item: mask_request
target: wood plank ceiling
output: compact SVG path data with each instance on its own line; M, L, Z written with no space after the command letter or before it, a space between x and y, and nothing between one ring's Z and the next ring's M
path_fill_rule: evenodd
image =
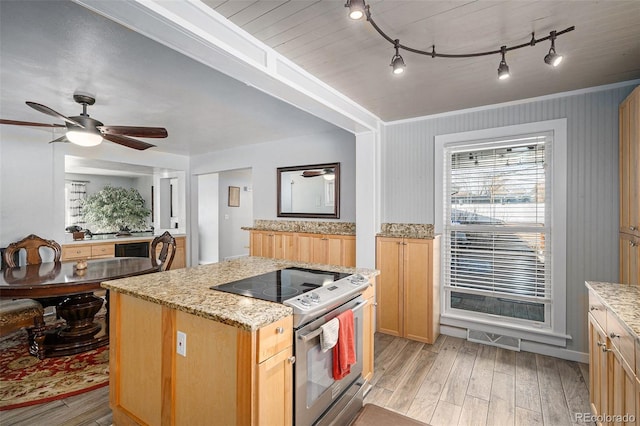
M425 50L434 44L439 53L464 53L493 50L530 41L532 31L539 38L574 25L577 29L556 39L557 52L566 55L563 64L555 70L542 61L549 49L549 42L509 52L506 57L512 76L507 82L496 79L500 55L465 59L432 58L400 51L408 67L402 76L393 76L389 66L394 48L363 20L355 22L348 19L343 0L266 0L254 1L232 0L203 0L208 6L311 73L351 98L384 120L389 121L510 101L640 78L640 0L625 0L604 2L594 1L389 1L379 0L367 1L377 24L392 37L399 38L402 44Z

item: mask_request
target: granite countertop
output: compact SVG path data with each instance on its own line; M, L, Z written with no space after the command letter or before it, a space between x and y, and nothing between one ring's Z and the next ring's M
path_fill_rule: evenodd
M383 223L381 226L381 231L375 235L382 237L401 238L428 239L434 239L434 228L432 224L421 224L399 223Z
M379 275L378 271L372 269L354 268L298 262L258 257L246 257L229 261L183 269L163 272L110 281L102 283L102 287L195 315L249 331L253 331L293 314L293 310L285 305L213 290L210 287L293 266L337 272L360 273L368 277Z
M343 235L355 235L356 229L355 223L351 222L337 222L315 221L302 221L280 220L269 220L255 219L252 227L241 227L242 230L256 231L290 232L318 234Z
M586 287L593 292L603 303L626 327L631 334L634 335L636 341L640 343L640 286L613 283L599 282L586 282Z

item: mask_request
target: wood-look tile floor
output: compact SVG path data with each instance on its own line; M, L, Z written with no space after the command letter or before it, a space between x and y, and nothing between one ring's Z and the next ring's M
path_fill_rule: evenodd
M441 336L433 346L377 333L375 340L375 373L372 381L373 387L364 401L379 405L433 425L543 425L552 426L573 425L575 413L589 413L588 376L588 365L525 352L516 352L470 342L455 337ZM108 386L100 389L73 397L35 406L0 412L0 425L44 426L111 425L112 419L108 401Z

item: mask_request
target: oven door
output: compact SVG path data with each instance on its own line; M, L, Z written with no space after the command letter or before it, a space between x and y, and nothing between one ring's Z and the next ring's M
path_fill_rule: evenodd
M295 387L294 394L295 426L305 426L314 424L345 392L362 374L363 324L363 308L367 301L359 295L358 297L346 303L297 330L295 334L295 354L296 358L294 378ZM341 313L350 309L354 311L354 330L356 357L356 364L352 365L350 374L338 381L334 380L332 375L333 351L322 352L320 345L320 338L321 326Z

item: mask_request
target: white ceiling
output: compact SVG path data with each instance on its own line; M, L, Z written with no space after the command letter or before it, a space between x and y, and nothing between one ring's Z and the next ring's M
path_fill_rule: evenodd
M207 5L312 74L387 121L504 102L640 78L640 0L596 2L590 1L371 1L372 17L390 36L400 38L403 44L425 49L434 43L439 52L452 53L491 50L528 41L533 30L538 38L575 24L576 30L558 38L556 48L567 60L556 70L542 63L549 46L548 42L508 53L507 58L513 77L505 83L496 79L499 56L467 59L435 59L401 51L408 71L398 79L391 75L389 64L394 49L365 22L349 21L343 0L290 0L230 1L204 0ZM0 1L0 118L28 121L57 122L23 104L27 100L42 103L67 116L78 115L82 108L71 100L74 90L95 93L98 102L88 110L91 116L109 125L165 126L170 138L147 140L158 145L157 151L190 155L336 129L336 127L284 103L69 1ZM49 130L39 130L43 143L58 137Z

